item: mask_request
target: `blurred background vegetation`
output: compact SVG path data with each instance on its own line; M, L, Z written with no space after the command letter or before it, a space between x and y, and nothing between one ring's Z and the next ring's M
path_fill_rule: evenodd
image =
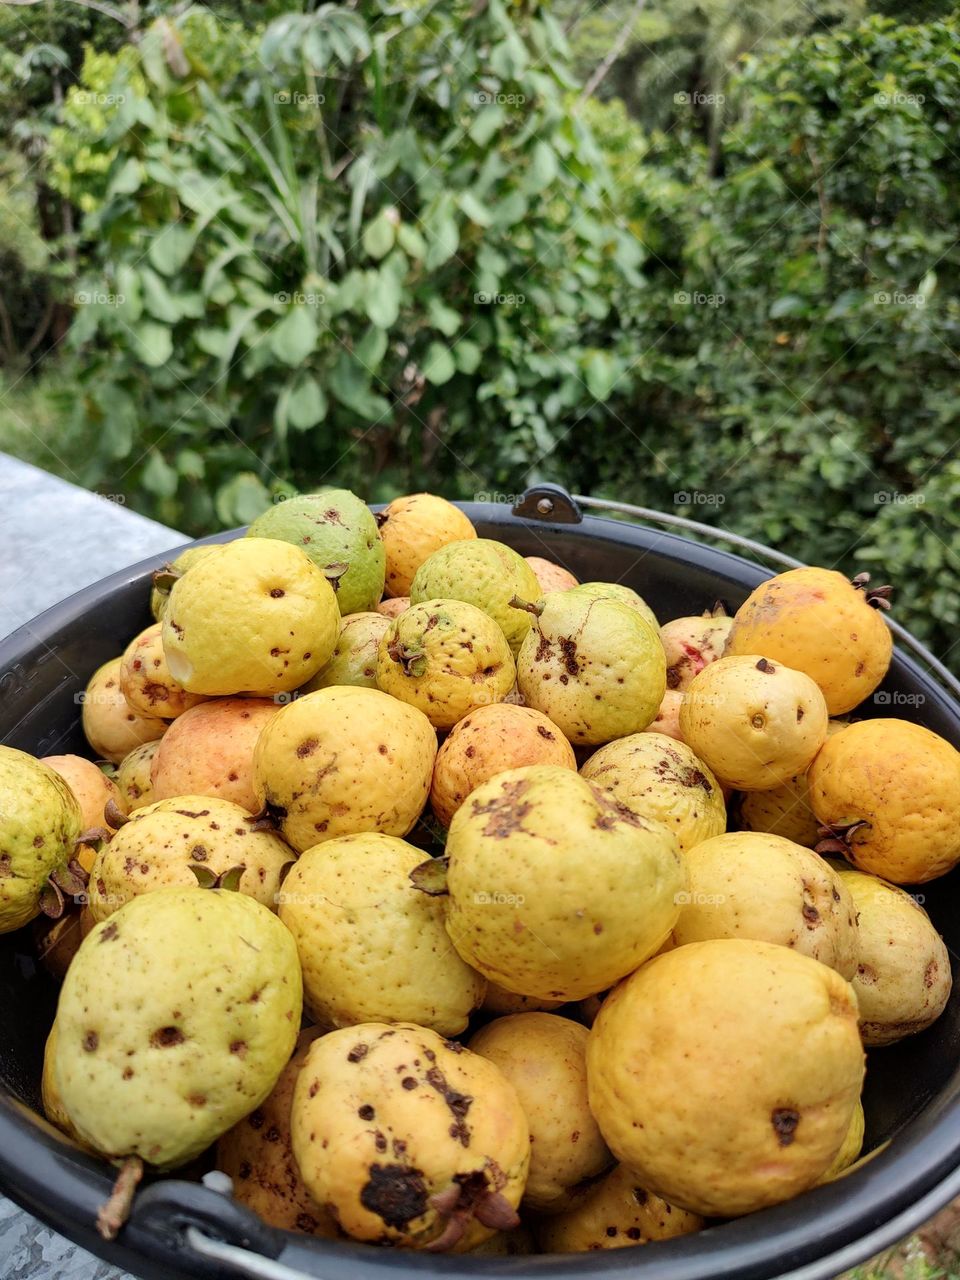
M756 537L800 558L895 581L901 618L946 654L960 622L957 201L960 194L960 19L954 5L930 0L615 0L595 7L576 0L356 0L349 4L22 1L0 5L0 447L193 533L246 521L289 490L340 482L374 500L421 487L456 496L516 492L535 479L681 513Z

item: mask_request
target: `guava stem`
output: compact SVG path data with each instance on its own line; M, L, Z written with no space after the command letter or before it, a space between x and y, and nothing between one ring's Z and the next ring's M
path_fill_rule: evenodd
M536 602L526 601L515 594L508 603L510 607L524 610L536 617L540 617L543 611L545 606L543 602Z
M114 799L111 798L107 800L104 810L104 817L108 825L115 830L119 829L123 825L129 821L129 817L119 807Z
M129 1217L137 1187L142 1180L144 1169L142 1158L135 1156L130 1156L123 1161L109 1198L100 1206L97 1216L97 1229L103 1239L114 1240Z

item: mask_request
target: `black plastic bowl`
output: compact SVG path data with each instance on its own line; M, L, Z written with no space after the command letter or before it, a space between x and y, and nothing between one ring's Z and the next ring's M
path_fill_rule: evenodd
M305 1276L350 1280L359 1274L379 1280L486 1275L532 1278L552 1276L701 1280L705 1276L759 1280L791 1273L809 1280L834 1275L911 1231L960 1190L960 991L931 1030L869 1055L866 1095L867 1151L890 1144L849 1176L785 1204L685 1238L648 1247L561 1257L439 1257L321 1241L272 1230L213 1190L183 1181L160 1182L139 1195L133 1218L115 1244L107 1245L94 1232L95 1213L113 1182L111 1167L76 1150L38 1115L43 1044L55 1010L56 988L35 964L28 931L0 937L0 1083L0 1184L13 1199L69 1237L147 1280L280 1274L242 1268L245 1252L215 1263L196 1251L205 1241L188 1228L201 1227L205 1238L251 1248ZM148 622L149 572L167 557L159 557L112 576L53 608L0 644L0 735L5 743L40 755L84 750L77 696L94 670ZM481 535L505 541L521 552L561 560L583 579L620 580L640 590L662 618L698 613L718 599L734 609L770 571L743 559L657 530L589 517L574 526L516 517L506 505L464 504ZM960 707L912 660L898 650L881 694L860 709L863 715L904 714L960 745ZM960 945L957 873L922 888L926 906L954 955Z

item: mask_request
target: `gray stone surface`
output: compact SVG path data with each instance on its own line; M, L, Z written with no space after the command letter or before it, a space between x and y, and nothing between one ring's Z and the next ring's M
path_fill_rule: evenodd
M5 636L50 606L88 584L155 553L159 553L186 541L185 535L133 513L117 502L96 496L0 453L0 637ZM0 1196L0 1277L4 1280L131 1280L126 1274L80 1249Z

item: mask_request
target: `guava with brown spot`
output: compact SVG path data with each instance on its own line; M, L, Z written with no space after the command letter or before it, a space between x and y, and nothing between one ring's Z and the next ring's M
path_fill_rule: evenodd
M895 718L856 721L829 738L809 770L809 792L812 809L824 829L821 850L840 853L862 870L900 884L922 883L945 874L960 862L960 753L948 741L923 726Z
M645 729L656 716L665 691L665 659L657 632L646 623L634 607L605 596L594 596L580 588L551 594L532 609L533 623L517 658L518 687L526 704L548 716L574 745L598 745Z
M118 765L136 746L158 739L166 732L168 722L158 717L141 715L128 704L123 694L120 682L120 670L122 659L122 655L105 663L94 672L83 694L81 718L84 735L97 757Z
M411 603L408 596L387 598L383 600L375 606L375 611L379 614L387 618L394 618L399 616L409 608Z
M210 555L219 554L222 549L221 544L189 546L170 562L154 573L150 601L150 611L155 621L162 621L173 584L189 567Z
M581 767L581 774L617 801L646 817L658 820L673 830L683 851L722 833L726 827L726 809L719 784L709 768L687 746L664 735L643 732L619 739L600 748Z
M186 1163L266 1099L294 1050L303 1005L300 971L293 939L274 914L245 894L196 888L168 888L137 896L86 936L67 974L58 1003L52 1079L68 1118L84 1142L111 1159L134 1157L164 1170ZM105 971L118 976L117 982L104 982Z
M254 750L261 731L279 709L279 703L271 699L239 698L218 698L203 702L175 720L161 741L151 772L154 801L184 795L201 795L231 801L253 814L257 808L253 771Z
M417 570L433 553L449 543L477 539L473 524L462 510L438 495L420 493L394 498L376 517L386 557L386 592L391 597L407 597Z
M530 1131L515 1090L493 1064L424 1028L408 1023L368 1023L327 1033L313 1043L295 1086L291 1123L293 1151L304 1182L315 1199L330 1210L342 1230L354 1239L430 1251L466 1252L497 1232L516 1226L530 1160Z
M154 800L152 779L153 763L163 739L142 744L132 750L121 762L116 773L116 784L122 795L121 809L125 812L131 812L151 804Z
M675 946L717 938L746 938L783 945L826 964L848 980L855 978L860 952L856 906L847 887L830 865L812 851L777 835L749 832L719 834L686 851L689 886L672 936Z
M738 610L726 646L727 656L763 654L769 659L805 673L820 686L830 715L841 715L854 709L877 688L887 671L892 655L892 635L882 615L889 606L890 587L871 587L868 574L858 575L852 582L838 571L806 566L781 573L758 586Z
M69 785L59 773L30 754L0 745L0 933L11 932L27 924L40 913L42 894L51 876L73 859L82 824L80 806Z
M503 631L487 613L460 600L436 599L413 605L391 623L379 641L377 663L377 685L384 692L422 711L437 729L450 729L475 707L502 702L514 686L516 678L515 662Z
M537 578L542 594L546 594L553 591L568 590L579 585L579 581L569 569L553 561L540 557L526 555L525 560L534 572Z
M254 754L254 773L258 806L274 817L285 839L299 852L333 837L370 830L403 837L413 828L427 800L437 746L436 732L423 712L378 690L349 686L336 686L307 694L281 709L260 734Z
M695 1233L707 1225L702 1217L670 1204L638 1183L638 1177L624 1165L619 1164L601 1179L585 1187L577 1203L562 1215L542 1219L536 1226L536 1240L542 1252L560 1254L624 1248Z
M476 788L495 774L505 770L535 764L552 764L576 770L576 760L572 747L558 726L537 710L509 703L475 708L469 715L459 721L441 744L434 769L430 797L432 810L443 826L449 826L454 814Z
M709 611L699 616L687 616L671 620L660 627L660 635L666 656L668 689L683 691L703 668L722 656L733 622L721 609L720 613Z
M122 656L120 668L120 687L127 702L136 713L143 716L172 720L203 700L203 694L188 693L173 677L166 660L162 640L162 624L156 621L133 638Z
M99 849L90 877L89 906L96 921L103 921L136 896L169 887L211 886L232 870L238 872L237 889L274 911L284 871L296 856L276 833L256 829L249 813L228 801L202 796L183 796L160 801L134 811L116 834Z
M296 939L303 972L306 1004L315 1020L330 1028L372 1021L411 1021L446 1035L460 1034L483 997L487 982L456 954L444 929L444 901L417 890L409 875L423 860L423 852L395 837L378 833L363 833L332 839L305 851L285 881L280 896L280 917Z
M658 956L624 981L606 998L589 1036L587 1058L590 1107L613 1154L634 1172L640 1185L678 1206L706 1216L735 1217L789 1199L816 1183L833 1163L843 1143L863 1084L864 1062L854 990L833 969L784 946L736 938L691 943Z
M712 770L722 784L745 791L762 791L779 786L807 768L826 739L828 720L826 704L818 686L806 675L757 654L722 658L704 667L685 690L679 725L685 742Z
M541 764L499 773L474 791L453 817L447 841L449 902L446 927L456 949L467 962L506 989L540 999L574 1000L611 986L655 952L670 933L678 914L677 896L686 886L686 873L676 836L663 824L635 813L568 769Z
M579 1186L600 1176L613 1161L590 1111L587 1097L586 1060L587 1029L567 1018L545 1012L527 1012L495 1019L477 1032L468 1043L469 1049L495 1064L516 1090L531 1131L531 1162L523 1203L525 1208L549 1214L564 1212L574 1202Z
M239 1121L219 1139L216 1149L216 1167L232 1178L234 1200L248 1208L273 1227L329 1239L342 1237L330 1213L315 1201L304 1184L293 1156L291 1140L291 1112L294 1088L312 1042L323 1032L312 1026L300 1034L294 1054L282 1071L272 1091L256 1110ZM245 1042L238 1041L231 1044L231 1052L243 1055L248 1051Z
M858 915L860 944L858 968L851 981L858 998L862 1039L867 1046L876 1047L892 1043L926 1029L942 1014L950 997L952 982L950 956L944 943L925 910L913 895L880 878L853 870L840 870L838 877L852 897Z
M559 999L551 1000L525 996L509 991L493 981L488 981L481 1009L485 1013L497 1016L538 1011L548 1011L558 1008L565 1002Z
M339 637L332 656L327 664L301 688L301 694L337 685L347 685L377 688L377 655L380 642L391 623L380 612L373 611L350 614L342 619Z

